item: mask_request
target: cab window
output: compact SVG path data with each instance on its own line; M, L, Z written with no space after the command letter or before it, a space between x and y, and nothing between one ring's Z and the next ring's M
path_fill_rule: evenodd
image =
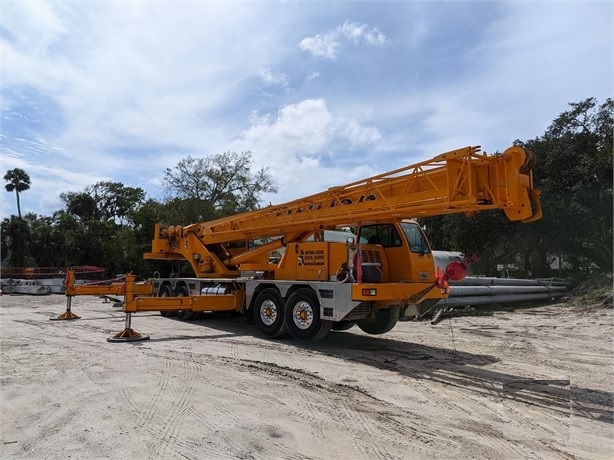
M358 240L360 244L380 244L385 247L397 247L402 245L402 240L394 225L390 224L382 224L378 225L373 225L361 227Z
M426 238L420 227L416 223L410 222L401 222L401 227L409 243L410 248L411 252L424 254L426 253L430 253L430 249Z

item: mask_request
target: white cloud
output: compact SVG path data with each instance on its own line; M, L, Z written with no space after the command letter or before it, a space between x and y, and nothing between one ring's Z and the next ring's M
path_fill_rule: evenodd
M496 15L492 15L480 31L479 39L466 43L448 66L428 75L428 84L409 85L403 91L378 93L378 113L371 116L379 126L387 126L386 143L379 148L392 153L412 149L425 157L462 146L480 144L490 153L507 148L516 139L526 140L543 135L546 128L560 113L568 109L568 103L595 96L602 104L612 93L613 46L611 24L612 6L592 4L590 8L574 2L553 4L512 2L500 5Z
M265 7L256 5L229 13L222 4L196 3L189 8L178 8L173 4L161 2L129 3L102 2L98 3L17 2L3 5L0 17L2 56L2 84L7 89L35 88L37 93L57 102L63 121L61 128L38 134L50 145L62 148L47 151L13 152L32 179L32 187L21 200L24 210L50 214L55 208L43 205L66 189L77 190L101 180L111 178L133 186L144 186L187 154L219 153L226 150L229 137L238 130L229 122L219 123L218 115L225 112L231 100L243 91L242 87L279 49L277 28L286 26L269 19L265 28L260 27L270 15ZM0 213L5 216L12 203L1 201ZM57 169L40 169L44 164L55 164ZM2 156L12 153L3 149Z
M299 44L299 48L304 51L309 52L315 56L330 59L336 59L341 49L348 44L356 47L361 45L374 46L381 46L386 42L386 38L384 34L376 28L363 24L346 21L341 25L322 34L304 38Z
M31 178L31 187L20 194L22 214L32 212L36 214L49 215L53 212L62 208L62 204L59 196L62 192L82 190L85 186L93 184L101 180L110 180L110 178L102 176L96 171L85 171L78 168L65 168L43 161L32 162L24 159L22 154L4 149L1 166L3 172L11 169L18 168L25 170ZM12 197L6 192L0 200L0 213L5 216L17 213L15 198L13 192Z
M289 80L288 75L282 72L277 72L268 67L263 67L258 70L258 74L263 82L268 85L278 85L288 89L289 84Z
M133 3L71 4L70 8L59 4L33 3L27 2L15 7L15 13L1 25L19 31L21 16L29 17L29 8L38 11L27 35L19 34L11 41L3 41L3 83L34 86L59 100L69 122L59 142L79 150L86 146L98 145L102 148L118 144L118 132L130 139L147 139L152 143L163 144L175 142L190 144L202 143L202 129L194 123L195 114L219 110L236 95L249 76L255 74L277 49L275 28L259 29L257 39L252 39L255 26L262 23L263 8L255 5L246 10L233 11L232 15L220 4L198 3L189 8L177 8L171 3ZM271 72L268 76L283 84L283 75ZM37 34L46 38L37 41Z
M612 51L611 18L603 17L599 10L582 8L572 4L536 4L511 4L506 15L501 16L487 26L484 41L472 51L471 56L475 65L475 72L469 72L458 88L442 91L437 97L431 98L433 110L438 112L429 118L427 126L431 133L445 131L455 138L465 138L472 132L477 139L473 142L492 142L491 150L502 149L510 145L516 138L524 140L543 135L545 130L558 114L568 108L567 104L595 96L603 103L611 89L603 85L605 75L612 74Z
M60 17L67 11L61 6L32 2L25 2L18 4L11 2L3 2L2 13L5 18L2 22L5 34L3 39L19 46L22 52L31 53L41 56L49 53L49 47L68 32Z
M280 155L285 156L295 154L315 154L321 152L330 139L328 129L334 118L327 109L324 100L305 100L295 104L282 107L279 111L275 120L271 121L272 116L268 115L257 117L251 116L252 125L242 136L243 141L247 144L262 148L268 145L283 147L284 152ZM256 147L251 148L256 151Z
M251 127L242 134L242 142L264 148L268 145L283 147L285 156L290 154L299 155L305 154L310 155L323 153L330 144L336 141L342 141L353 146L371 144L380 140L381 135L375 127L363 127L354 119L333 116L328 109L326 103L323 99L307 99L295 104L287 105L280 109L274 121L270 114L260 115L253 113L250 117Z
M320 73L318 72L311 72L305 77L305 81L307 82L320 78Z
M268 166L279 187L279 195L268 199L275 202L284 201L314 193L334 185L340 185L364 177L365 170L363 166L357 168L344 166L344 160L351 149L356 147L374 148L381 139L381 135L375 127L367 127L350 118L335 116L328 110L326 102L322 99L308 99L280 108L276 115L252 113L250 117L251 127L243 132L240 138L233 143L233 150L241 151L248 150L253 152L255 162L261 167ZM333 145L339 146L339 151L333 150Z
M378 129L374 127L369 127L361 126L356 120L343 117L340 117L331 122L330 131L334 135L348 141L352 148L358 146L372 144L374 144L380 140L382 136Z
M363 43L370 46L380 46L384 44L387 38L377 28L369 26L365 24L351 23L346 21L342 25L338 27L339 35L347 39L352 45L357 46Z

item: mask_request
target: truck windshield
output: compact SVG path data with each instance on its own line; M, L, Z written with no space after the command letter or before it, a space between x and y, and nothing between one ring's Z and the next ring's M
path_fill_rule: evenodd
M416 223L410 222L401 222L401 227L409 243L410 248L411 252L424 254L426 253L430 253L430 249L427 240L420 227Z
M385 247L397 247L402 245L402 241L394 225L390 224L381 224L377 225L370 225L361 227L358 240L360 244L380 244Z

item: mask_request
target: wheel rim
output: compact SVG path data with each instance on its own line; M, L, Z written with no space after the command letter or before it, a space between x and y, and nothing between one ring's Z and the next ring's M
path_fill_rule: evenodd
M312 306L308 302L304 301L300 301L294 306L293 311L293 320L295 324L299 329L304 330L308 329L313 323L314 319L314 311Z
M260 318L263 324L267 326L273 326L277 320L278 316L278 306L271 300L266 300L261 304L260 309Z

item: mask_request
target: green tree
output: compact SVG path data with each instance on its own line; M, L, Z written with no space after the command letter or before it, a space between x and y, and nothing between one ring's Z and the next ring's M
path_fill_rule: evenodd
M20 195L20 193L29 189L31 183L29 175L22 169L18 168L14 168L16 169L8 170L3 179L8 182L5 186L6 190L9 192L15 191L17 204L18 216L21 220Z
M54 213L52 220L55 230L61 237L60 249L56 265L62 267L67 266L78 265L79 256L76 250L78 243L82 239L82 235L85 230L76 217L62 210Z
M214 219L220 217L258 209L261 193L277 191L268 172L268 168L262 168L253 174L251 152L226 152L226 153L197 158L190 156L181 160L173 169L166 169L164 177L164 188L169 195L168 200L172 207L181 209L182 214L173 216L177 219L173 224L186 224Z
M2 253L7 255L6 258L7 265L11 267L24 267L28 265L28 261L30 250L30 229L28 223L23 219L12 216L3 220L1 226Z
M132 219L145 202L145 192L140 188L129 187L119 182L101 181L84 189L80 192L67 192L59 195L66 207L58 215L63 226L67 226L68 243L72 249L72 253L67 255L73 265L93 265L105 267L110 275L134 270L135 251L142 249L132 244L136 237L134 226ZM153 223L149 231L149 241L153 234ZM140 251L141 258L145 251ZM127 249L133 247L132 251Z
M24 218L28 223L30 230L30 258L39 266L51 267L56 266L61 266L62 253L67 250L64 244L64 234L58 230L57 225L55 225L53 217L38 216L35 214L27 214Z
M81 265L91 265L108 268L107 263L116 257L120 257L120 255L112 254L107 250L108 241L112 239L117 231L121 228L118 224L108 221L89 221L87 230L76 235L76 239L73 248L77 257L76 264Z
M94 198L86 192L68 192L60 194L60 198L66 203L66 212L79 218L80 222L84 226L86 222L95 220L98 212L97 209L97 204Z
M420 219L425 226L427 235L434 250L459 251L469 257L477 254L480 259L472 268L473 272L488 276L494 276L498 274L497 268L498 264L514 264L518 248L513 245L504 243L508 242L520 224L509 222L501 210L493 210L478 213L470 216L463 214L451 214Z
M137 208L144 202L146 194L143 189L126 186L121 182L101 181L93 185L88 186L81 192L69 192L63 193L59 196L65 204L66 208L66 212L78 216L82 223L90 221L116 221L121 224L125 224L130 212Z
M544 209L544 218L531 225L531 233L543 235L543 243L539 249L561 257L576 270L587 270L596 264L602 270L612 270L613 260L612 244L613 240L613 152L614 100L608 99L599 106L595 98L590 98L578 103L570 103L570 109L560 114L541 137L519 144L534 151L539 159L534 181L542 193L542 205Z
M146 194L144 189L126 186L121 182L101 181L89 187L86 187L85 192L89 194L96 202L98 211L97 220L112 220L116 221L121 225L126 224L126 220L132 210L136 209L144 202Z
M593 97L577 103L570 103L570 109L560 114L547 129L543 136L527 141L514 142L536 153L537 163L534 173L535 187L541 191L541 201L544 212L543 218L530 224L515 223L502 219L500 212L487 212L468 217L461 214L441 216L424 219L434 249L461 251L468 255L478 252L482 258L477 267L480 273L492 274L497 264L514 264L519 271L517 276L552 276L551 263L557 259L563 259L572 276L583 276L591 269L612 270L613 216L612 176L613 172L612 139L614 104L611 98L600 105Z

